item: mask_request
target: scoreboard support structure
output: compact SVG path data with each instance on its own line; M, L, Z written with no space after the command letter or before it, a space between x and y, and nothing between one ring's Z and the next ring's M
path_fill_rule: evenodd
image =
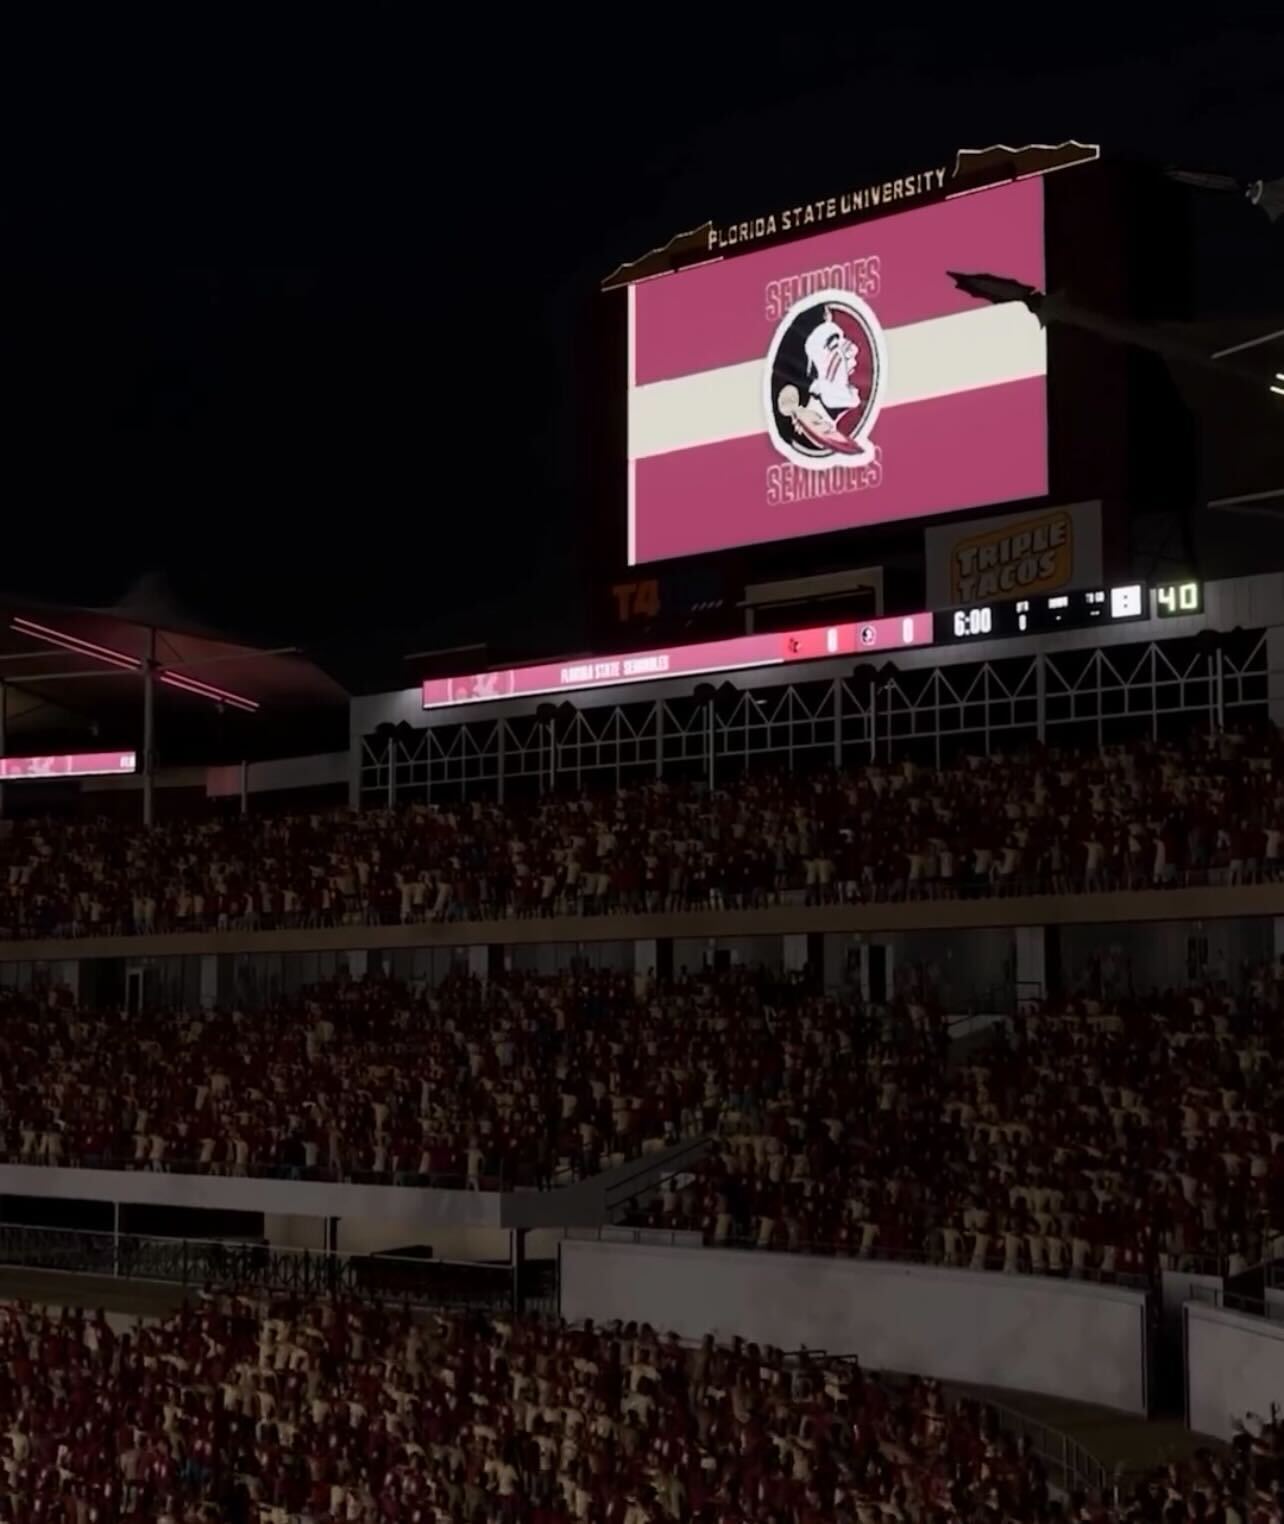
M511 799L561 788L608 790L669 780L722 785L761 764L789 769L893 764L905 757L936 766L965 750L983 753L1027 742L1095 748L1116 739L1205 734L1272 713L1271 650L1284 630L1257 630L1110 645L1065 640L1057 649L1013 649L1018 642L915 651L881 666L848 662L746 673L714 685L642 685L531 713L480 709L444 718L397 738L390 752L384 737L357 736L359 804L449 804L472 798Z

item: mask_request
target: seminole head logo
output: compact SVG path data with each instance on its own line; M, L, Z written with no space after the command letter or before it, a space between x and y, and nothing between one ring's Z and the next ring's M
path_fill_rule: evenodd
M868 304L848 291L828 288L798 301L784 316L773 336L764 373L764 403L772 445L784 458L807 469L822 470L839 463L860 464L873 459L874 451L870 438L886 388L887 364L884 334Z

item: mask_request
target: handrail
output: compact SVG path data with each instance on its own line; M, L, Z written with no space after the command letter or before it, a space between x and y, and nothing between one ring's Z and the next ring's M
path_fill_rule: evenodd
M1189 1300L1204 1303L1217 1308L1231 1311L1273 1322L1284 1321L1284 1302L1277 1302L1267 1297L1254 1297L1220 1288L1192 1285L1189 1289Z
M467 1189L469 1177L452 1172L422 1174L414 1170L372 1170L324 1165L295 1166L252 1160L240 1164L165 1156L156 1163L130 1155L121 1159L110 1155L57 1159L24 1157L0 1146L0 1165L20 1165L25 1167L123 1171L129 1173L155 1173L241 1179L261 1179L324 1184L368 1184L425 1189ZM486 1190L505 1190L503 1171L485 1174L480 1177Z
M182 1286L233 1285L286 1294L357 1294L427 1306L452 1305L507 1306L512 1302L513 1267L507 1263L337 1252L270 1245L258 1239L201 1240L0 1223L0 1268L27 1268Z
M702 1158L712 1142L708 1136L702 1136L680 1141L672 1147L683 1150L675 1155L670 1149L662 1153L640 1154L630 1161L638 1166L629 1174L612 1182L604 1191L604 1209L609 1213L627 1205L643 1193L688 1168L694 1155ZM618 1197L616 1192L647 1176L658 1167L663 1172L626 1196Z
M943 1380L939 1384L942 1391L960 1401L975 1403L994 1412L1004 1432L1030 1437L1035 1453L1053 1470L1060 1472L1066 1491L1073 1484L1102 1497L1112 1488L1117 1498L1118 1482L1131 1472L1124 1468L1110 1468L1072 1436L993 1399L988 1390ZM835 1354L824 1348L807 1348L779 1352L785 1361L814 1362L829 1364L859 1363L859 1354ZM871 1373L881 1382L894 1386L904 1386L919 1378L909 1373L881 1369ZM689 1348L695 1348L700 1341L679 1337L678 1342Z

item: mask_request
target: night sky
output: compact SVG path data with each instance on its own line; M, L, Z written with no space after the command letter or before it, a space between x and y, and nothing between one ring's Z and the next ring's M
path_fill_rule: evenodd
M958 146L1086 138L1117 154L1249 176L1284 174L1284 22L1277 17L1171 37L1036 16L916 29L872 26L859 11L769 11L705 31L680 11L584 24L550 12L403 32L350 11L348 32L321 35L310 13L292 35L176 31L168 36L81 38L79 55L10 53L4 169L0 174L0 394L4 417L5 564L0 591L99 603L114 601L136 575L161 569L201 619L249 636L332 645L373 629L420 648L477 638L497 621L560 622L571 642L593 579L591 517L621 506L587 501L582 464L593 421L581 348L597 281L613 265L708 217L722 220L944 159Z

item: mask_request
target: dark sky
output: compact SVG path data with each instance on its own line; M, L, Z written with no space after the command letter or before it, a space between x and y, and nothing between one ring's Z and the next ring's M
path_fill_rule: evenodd
M424 645L451 645L494 618L538 618L539 608L582 605L589 515L619 507L585 502L578 463L594 423L579 346L598 277L680 228L900 171L968 145L1082 137L1116 153L1248 175L1284 173L1284 26L1277 7L1221 8L1224 29L1174 33L1027 14L919 28L874 26L859 12L769 10L706 29L680 10L628 21L600 10L594 23L550 11L401 29L350 11L346 31L201 31L185 19L170 35L78 37L78 52L6 50L8 139L0 179L0 391L4 415L5 589L109 602L138 574L162 568L203 618L267 638L333 642L373 627L400 627Z

